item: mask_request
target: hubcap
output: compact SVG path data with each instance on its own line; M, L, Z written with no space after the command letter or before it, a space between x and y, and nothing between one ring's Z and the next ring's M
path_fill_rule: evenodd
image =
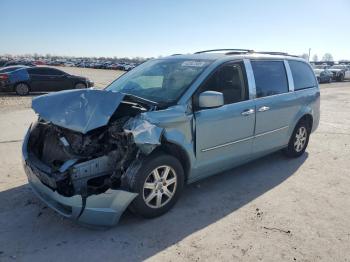
M17 84L16 90L18 94L23 95L27 94L28 92L28 86L24 84L19 84L18 86Z
M143 188L143 198L147 206L154 208L159 208L167 204L173 197L175 193L177 184L177 176L173 168L169 166L165 165L164 166L160 166L154 169L148 176L145 181Z
M295 138L294 145L294 149L298 152L302 151L306 143L307 135L307 131L305 127L303 125L301 128L300 126L296 133Z

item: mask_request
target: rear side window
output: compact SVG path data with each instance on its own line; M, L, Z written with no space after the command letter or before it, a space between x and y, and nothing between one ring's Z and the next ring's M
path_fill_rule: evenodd
M298 61L288 61L292 73L294 85L294 90L299 90L309 88L316 86L316 83L313 71L311 69L306 63Z
M62 75L65 73L61 71L56 69L49 68L45 68L45 74L50 75Z
M285 67L283 61L251 61L255 79L257 98L285 93L289 92L287 77Z
M56 69L49 68L45 68L35 67L37 68L32 68L28 69L28 71L30 74L41 75L62 75L65 73L61 71Z

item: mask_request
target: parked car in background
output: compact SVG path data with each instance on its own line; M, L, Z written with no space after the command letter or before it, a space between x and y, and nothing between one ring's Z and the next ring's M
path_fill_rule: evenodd
M6 67L18 65L29 66L36 66L35 64L29 61L15 60L11 60L13 61L8 61L5 63L4 63L2 67Z
M4 66L8 61L6 60L0 60L0 68Z
M65 61L64 66L69 67L73 67L76 65L72 62L66 62Z
M83 88L92 87L93 83L88 79L84 77L71 75L58 69L46 67L38 67L16 66L3 68L0 72L0 92L15 92L19 95L26 95L32 92L44 92L57 91L71 89L79 89Z
M316 76L318 82L321 83L331 83L333 78L333 74L330 70L326 69L314 68L317 66L314 66L313 70Z
M185 184L210 176L279 150L283 150L288 157L299 157L305 152L311 133L317 128L319 121L320 93L317 81L310 65L303 59L288 55L254 52L250 50L239 51L235 49L220 53L202 51L195 54L171 56L146 62L116 80L103 90L76 90L40 96L33 100L32 107L39 116L38 121L32 124L24 139L22 152L25 171L33 191L49 206L65 216L85 223L107 226L115 225L128 205L133 212L148 218L159 216L170 210L178 199Z
M328 69L333 73L333 80L341 82L342 81L346 80L350 80L350 71L348 67L349 66L343 65L334 65Z

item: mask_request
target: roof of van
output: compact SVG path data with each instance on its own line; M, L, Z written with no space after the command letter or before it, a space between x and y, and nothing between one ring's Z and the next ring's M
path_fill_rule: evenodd
M230 51L230 49L219 49L215 50L202 51L192 54L175 54L171 56L165 58L185 59L189 59L212 60L231 60L232 58L237 59L267 59L272 60L276 59L281 60L279 59L297 60L307 62L306 60L300 57L281 52L256 52L252 50L234 51L235 49L232 49L233 51Z

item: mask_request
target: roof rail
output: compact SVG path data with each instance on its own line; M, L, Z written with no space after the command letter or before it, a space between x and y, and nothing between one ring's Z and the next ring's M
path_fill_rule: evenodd
M251 53L260 54L277 55L287 56L296 57L300 57L298 56L289 54L285 52L281 52L265 51L256 51L249 49L213 49L211 50L207 50L195 52L194 54L199 54L212 52L227 51L229 51L224 54L227 55L242 54Z
M285 52L278 52L262 51L258 51L253 53L262 54L277 55L287 56L296 57L300 57L298 56L289 54Z
M212 52L225 51L233 51L226 54L233 53L243 53L254 52L253 50L247 49L210 49L212 50L207 50L195 52L194 54L199 54Z

